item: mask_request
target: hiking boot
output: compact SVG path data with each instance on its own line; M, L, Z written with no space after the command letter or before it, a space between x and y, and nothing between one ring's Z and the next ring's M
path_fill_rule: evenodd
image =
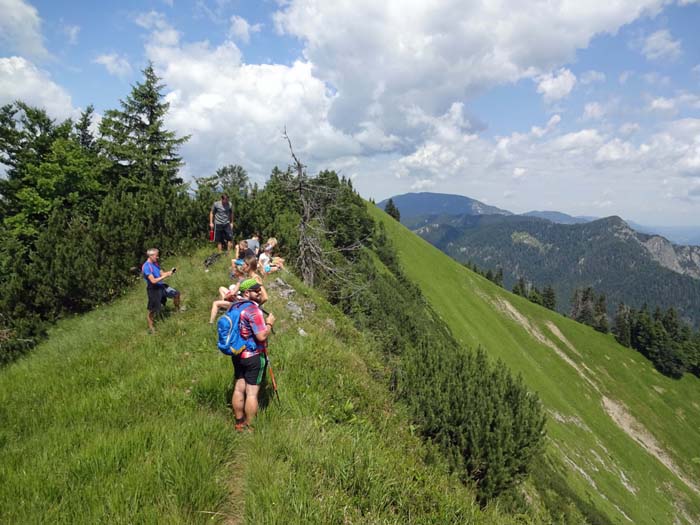
M243 421L235 424L235 430L240 433L247 432L249 433L253 431L252 427L247 423L247 422Z

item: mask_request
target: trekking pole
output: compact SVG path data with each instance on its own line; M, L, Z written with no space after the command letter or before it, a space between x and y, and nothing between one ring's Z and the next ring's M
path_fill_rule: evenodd
M269 372L273 387L273 389L279 404L280 400L277 385L272 367L271 368L270 358L266 348L265 351L265 355L267 360ZM265 315L270 316L269 312L260 307L260 309ZM271 333L274 333L274 329L272 325L270 325Z
M271 366L269 355L265 349L265 355L267 359L268 369L272 383L273 387L273 390L277 399L279 404L281 402L280 399L278 391L277 385L272 367Z

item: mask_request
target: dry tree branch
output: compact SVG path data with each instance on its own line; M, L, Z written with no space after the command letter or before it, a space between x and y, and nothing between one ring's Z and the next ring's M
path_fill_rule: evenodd
M366 287L358 285L355 275L346 268L340 268L331 262L333 253L348 252L359 250L366 238L355 242L349 246L330 250L324 249L322 240L337 233L327 229L323 220L324 209L334 206L339 196L339 189L325 187L317 183L317 179L311 179L305 175L305 166L296 154L285 126L283 133L283 137L287 142L293 162L288 169L296 173L296 177L285 185L288 191L298 193L300 212L298 255L297 261L303 281L308 285L313 285L318 276L324 275L334 281L343 283L351 289L353 295Z

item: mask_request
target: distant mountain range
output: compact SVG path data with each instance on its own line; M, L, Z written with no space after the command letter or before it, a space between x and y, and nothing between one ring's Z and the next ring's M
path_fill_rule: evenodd
M650 307L675 308L694 325L700 326L700 247L675 245L662 236L636 232L622 219L614 216L595 220L553 212L534 212L517 216L497 208L498 214L482 213L491 207L464 197L441 201L458 203L469 211L458 214L445 205L440 205L439 211L420 215L414 212L431 210L429 204L440 203L439 194L431 194L430 200L420 201L420 193L410 198L406 195L393 198L400 211L402 223L440 249L460 262L472 262L484 269L502 268L504 272L504 285L510 289L520 276L540 287L551 284L556 291L559 311L567 314L571 297L575 288L590 286L607 295L609 312L613 313L619 301L638 308L647 303Z
M593 217L575 217L561 212L553 211L532 211L522 214L524 216L542 218L558 224L579 224L589 222L596 219Z
M409 193L392 197L394 203L398 208L402 217L412 217L426 215L460 215L464 214L475 215L514 215L510 212L493 206L487 205L477 200L465 196L425 192L419 193ZM383 209L389 199L385 199L376 205Z
M394 203L399 209L404 224L407 219L413 220L415 217L432 215L447 216L467 214L474 215L516 215L507 210L485 204L477 200L458 195L424 192L399 195L392 197ZM655 226L643 225L630 221L626 221L629 226L639 232L654 235L660 235L676 244L700 246L700 226ZM528 217L537 217L559 224L580 224L600 219L600 217L588 216L574 216L558 211L531 211L520 215ZM377 204L380 208L384 209L388 198Z

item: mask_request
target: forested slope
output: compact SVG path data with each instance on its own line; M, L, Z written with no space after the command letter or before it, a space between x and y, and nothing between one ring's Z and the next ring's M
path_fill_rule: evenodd
M558 310L568 313L574 289L592 286L597 292L606 294L609 314L613 314L619 301L638 309L646 303L652 309L673 307L696 327L700 321L700 287L697 248L674 246L661 238L635 232L620 218L614 217L573 225L557 224L534 217L471 216L465 215L460 217L439 216L411 220L409 226L427 240L460 262L472 262L485 269L502 268L506 287L510 290L519 276L540 288L550 284L556 289Z
M432 306L460 340L470 346L482 345L490 356L502 359L513 371L521 373L527 386L540 396L549 413L546 476L535 477L543 490L547 482L563 481L573 492L581 508L591 506L614 523L698 523L700 516L700 380L688 375L678 381L661 376L639 353L616 344L612 336L602 334L511 294L462 266L371 205L372 216L382 221L399 254L400 262L407 276L418 285Z

